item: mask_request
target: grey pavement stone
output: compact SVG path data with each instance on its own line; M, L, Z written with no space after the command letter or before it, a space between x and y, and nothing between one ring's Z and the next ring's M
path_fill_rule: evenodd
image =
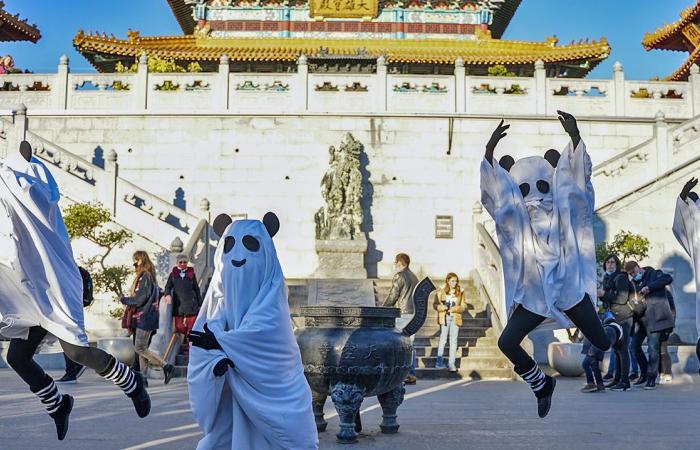
M426 450L479 449L640 449L699 449L700 441L696 436L700 398L700 378L696 375L677 376L674 385L661 385L654 391L637 390L621 393L582 394L578 392L584 380L559 378L550 415L545 419L537 418L534 397L524 383L509 381L429 380L408 387L405 402L399 409L400 431L395 435L384 435L379 432L381 413L375 398L366 399L362 406L363 431L356 446L335 444L335 435L339 427L331 402L326 403L328 431L320 436L321 449ZM36 399L12 371L4 369L0 371L0 448L9 450L64 449L194 449L200 436L189 409L186 382L176 378L168 387L151 379L152 413L147 419L138 419L130 402L116 387L87 372L76 385L63 386L62 390L77 397L68 437L63 443L56 440L53 425Z

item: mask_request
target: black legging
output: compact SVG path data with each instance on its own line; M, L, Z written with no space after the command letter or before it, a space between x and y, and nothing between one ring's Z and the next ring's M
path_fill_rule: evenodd
M39 326L30 327L28 339L11 339L7 355L7 363L29 386L34 393L46 386L51 381L47 374L33 359L36 350L48 332ZM114 358L99 348L77 346L59 339L65 355L75 362L93 369L99 374L104 373L108 368Z
M546 319L544 317L526 310L522 305L517 305L498 341L499 348L514 365L515 373L522 373L532 367L534 362L520 344L527 335ZM587 293L578 304L564 312L594 346L604 351L610 348L610 341L604 330L590 299Z
M633 319L631 316L630 318L616 322L622 327L623 334L620 340L614 347L615 367L614 382L621 382L625 384L629 384L629 375L630 363L629 344L633 327Z

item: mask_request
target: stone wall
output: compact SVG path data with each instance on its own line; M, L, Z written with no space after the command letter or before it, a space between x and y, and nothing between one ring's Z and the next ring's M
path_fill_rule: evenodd
M350 132L364 144L372 194L369 262L370 276L389 276L394 254L404 251L411 255L416 272L440 276L453 270L465 277L472 268L472 205L479 200L479 168L484 146L499 119L479 117L414 117L319 115L280 115L275 117L224 115L35 114L29 109L28 126L31 131L89 160L98 152L115 149L118 155L119 176L168 201L173 200L177 189L183 188L187 211L196 213L200 200L205 197L211 202L212 218L222 212L247 215L251 218L261 218L267 210L276 211L283 225L275 239L285 273L289 277L308 277L317 267L317 258L314 248L314 213L322 204L319 185L328 164L328 145L339 145L345 133ZM653 133L654 120L582 120L579 127L595 164L650 138ZM533 154L542 154L549 148L563 148L568 138L555 118L506 116L512 126L496 155L507 152L517 158ZM452 239L435 239L435 219L436 215L452 215L454 231Z

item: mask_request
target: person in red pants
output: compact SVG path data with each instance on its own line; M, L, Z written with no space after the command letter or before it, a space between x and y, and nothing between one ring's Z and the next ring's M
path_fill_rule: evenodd
M183 349L186 354L189 349L189 336L202 304L202 299L195 272L193 267L188 266L188 259L187 255L181 254L177 258L177 264L172 270L167 281L164 292L166 296L166 302L172 302L173 310L174 332L182 334L184 337Z

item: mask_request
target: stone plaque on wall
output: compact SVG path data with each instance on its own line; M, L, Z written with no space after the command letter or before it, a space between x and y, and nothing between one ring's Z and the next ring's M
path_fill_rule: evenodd
M436 216L435 223L435 239L453 239L453 216L441 215Z

